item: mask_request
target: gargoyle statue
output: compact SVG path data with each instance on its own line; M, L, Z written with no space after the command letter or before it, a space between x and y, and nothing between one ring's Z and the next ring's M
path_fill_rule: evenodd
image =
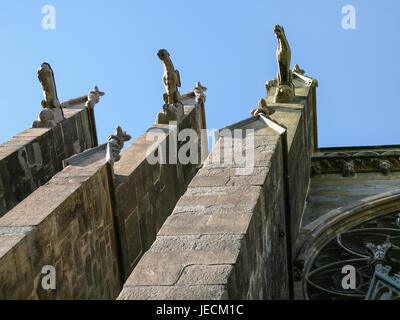
M62 108L57 96L56 86L53 71L51 67L48 63L42 63L38 71L38 78L41 84L41 87L43 92L44 98L41 102L42 110L39 114L39 121L34 121L33 127L53 127L64 119Z
M275 111L274 109L267 105L267 103L265 99L261 98L258 103L258 104L257 108L256 108L251 111L251 115L253 116L257 116L259 114L263 114L267 116L268 116L274 113Z
M163 64L164 72L163 78L162 78L166 91L163 95L164 103L162 111L158 113L156 121L157 124L169 124L169 122L174 121L179 122L183 115L184 114L183 105L181 102L181 96L178 89L181 85L179 72L174 67L169 54L167 50L161 48L157 54Z
M120 152L124 145L124 141L129 141L132 137L124 131L122 129L119 125L114 134L109 136L108 139L108 143L110 152L107 156L107 160L110 160L111 157L113 162L118 161L121 159Z
M290 70L291 56L291 50L285 35L284 29L282 26L276 25L274 28L274 32L278 40L278 47L276 53L278 65L277 84L278 86L275 93L274 102L279 103L287 103L293 100L294 93L294 89L292 81L292 71Z
M179 71L175 69L171 60L170 55L166 49L160 49L157 54L163 64L164 70L164 74L162 79L165 87L166 91L163 96L165 104L170 104L179 103L181 99L178 89L181 85Z
M41 84L42 89L44 98L41 102L42 108L61 108L61 105L58 99L57 94L55 80L53 71L51 67L48 63L42 63L41 67L38 70L38 78Z

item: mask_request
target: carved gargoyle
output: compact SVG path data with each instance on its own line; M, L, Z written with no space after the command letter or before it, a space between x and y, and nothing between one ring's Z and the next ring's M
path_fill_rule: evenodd
M156 120L156 124L169 124L169 122L174 121L179 122L184 114L184 110L183 105L181 102L181 96L178 89L181 85L179 72L174 67L169 54L167 50L161 48L157 54L161 61L162 61L164 70L163 81L166 91L163 95L164 103L162 111L158 113Z
M194 93L196 103L201 103L199 102L205 103L206 99L206 97L204 93L207 89L207 87L202 86L200 82L196 82L196 87L192 89L193 95Z
M129 141L132 137L124 131L122 129L119 125L114 134L109 136L108 139L108 143L110 147L111 154L107 157L112 157L112 159L115 163L115 161L119 161L121 157L120 154L121 149L123 148L124 144L125 141Z
M42 89L44 98L41 102L42 108L61 108L61 105L58 99L53 71L51 67L48 63L42 63L41 67L38 70L38 78L41 84Z
M384 176L389 174L391 169L392 169L392 163L391 165L390 161L385 160L381 160L377 163L379 163L379 168Z
M261 98L258 103L258 106L251 111L251 115L253 116L257 116L259 114L263 114L266 116L268 116L274 113L275 111L274 109L267 105L267 103L265 99Z
M178 89L181 85L179 71L175 69L173 64L170 58L170 55L166 49L160 49L157 54L163 64L164 70L163 81L166 91L163 96L165 104L179 103L181 99Z
M291 56L291 50L285 35L284 29L282 26L276 25L274 29L275 34L278 40L278 45L276 53L278 65L277 84L278 85L274 99L274 102L279 103L287 103L293 100L294 93L294 89L292 81L292 71L290 70Z
M339 160L339 161L342 165L342 176L345 177L351 177L355 175L355 170L354 161L350 160L346 161L344 160Z
M38 71L38 78L40 82L43 93L44 98L41 102L42 108L41 112L39 114L39 121L34 121L32 127L53 127L63 120L64 120L64 116L62 108L60 103L58 99L54 76L53 71L51 67L48 63L42 63Z

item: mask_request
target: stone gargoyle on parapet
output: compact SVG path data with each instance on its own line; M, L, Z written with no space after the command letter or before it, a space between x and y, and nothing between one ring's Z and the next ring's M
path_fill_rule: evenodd
M94 90L90 91L88 95L87 96L87 100L85 104L85 106L89 108L93 108L95 104L97 104L99 101L99 97L104 95L105 93L101 91L99 91L97 85L96 87L95 85Z
M198 82L200 81L196 82L196 87L192 89L192 91L194 95L196 103L200 103L201 102L204 104L206 100L206 97L204 93L207 89L207 87L202 86L200 82Z
M99 154L108 162L113 163L120 160L121 156L120 153L124 145L124 142L130 140L131 136L124 131L119 125L115 131L115 133L109 136L107 142L100 145L96 147L88 149L80 153L74 155L68 158L63 160L63 166L66 167L66 166L80 163L82 161L86 161L95 154ZM100 157L93 157L93 159L98 160Z
M175 121L179 122L183 116L184 112L183 109L183 105L181 101L181 96L177 88L181 86L179 71L175 69L173 64L170 58L170 55L166 49L160 49L157 54L163 64L164 72L162 79L165 87L166 91L163 95L164 102L163 109L157 116L156 123L161 124L167 124L171 121Z
M121 157L120 152L124 145L124 141L129 141L132 137L124 131L120 126L117 126L114 134L109 136L108 139L107 151L106 160L119 161Z
M65 119L63 113L57 94L56 86L53 71L51 67L48 63L43 63L38 70L38 78L41 84L41 87L43 92L44 98L41 102L42 108L43 108L39 114L39 121L34 121L32 127L54 127L58 123Z
M276 54L278 65L277 86L274 98L274 103L288 103L293 101L294 93L294 86L292 82L292 71L290 70L291 56L291 50L285 34L284 27L277 25L274 28L274 32L278 40L278 45L277 49Z

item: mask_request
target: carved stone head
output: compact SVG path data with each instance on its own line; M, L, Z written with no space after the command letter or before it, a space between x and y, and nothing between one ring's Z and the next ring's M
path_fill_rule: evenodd
M345 177L351 177L355 175L355 171L354 162L352 161L342 161L342 175Z
M167 59L170 55L167 50L163 49L160 49L157 54L160 59L163 60Z
M385 160L381 160L380 162L379 160L379 167L382 173L382 174L387 175L388 175L392 166L390 162Z
M274 28L274 33L275 33L277 38L280 39L285 37L285 35L284 28L282 26L276 25Z

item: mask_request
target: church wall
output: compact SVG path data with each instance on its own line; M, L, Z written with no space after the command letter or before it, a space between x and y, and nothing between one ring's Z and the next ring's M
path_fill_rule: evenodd
M24 131L14 137L10 140L0 145L0 216L3 215L41 185L45 184L51 177L62 169L62 160L74 154L97 145L97 138L92 115L93 111L88 109L83 105L72 108L64 108L64 113L66 120L52 128L31 128Z
M36 190L6 214L0 218L0 299L114 299L121 289L116 238L114 226L112 208L110 165L104 161L104 156L96 157L96 153L88 161L69 166L55 176L47 183ZM41 269L47 265L53 266L55 270L56 287L53 291L43 289L42 282L46 275Z
M252 173L245 175L237 173L235 165L215 164L211 160L219 154L223 155L224 143L219 140L202 168L197 174L158 233L155 241L149 250L144 254L126 282L118 299L252 299L289 298L288 268L286 251L285 226L285 211L283 169L283 152L282 136L269 127L256 131L254 151L255 167Z
M172 126L165 124L155 124L135 141L122 153L122 158L114 165L117 210L116 211L123 255L123 262L125 278L127 278L141 257L153 243L159 230L164 222L174 209L175 205L196 173L202 162L200 150L204 150L203 141L198 144L198 163L182 165L178 160L174 165L169 157L169 150L173 149L172 144L177 138ZM185 117L178 125L179 130L189 128L194 129L201 138L200 128L202 129L205 121L201 106L195 103L192 98L185 101ZM164 143L167 151L166 164L150 164L147 158L148 152L156 149ZM152 132L159 132L161 129L163 133L161 138L154 143L152 138ZM176 143L178 151L182 142Z
M385 175L379 172L374 172L362 173L358 172L352 177L343 177L341 173L335 174L324 174L312 177L311 182L309 195L303 223L303 227L329 211L337 208L350 206L355 203L365 198L389 191L400 189L400 172L395 171Z
M0 218L0 299L115 299L121 290L126 270L130 270L139 257L148 249L154 240L157 232L197 171L205 155L199 152L199 162L185 165L177 164L150 164L145 157L151 148L155 149L165 140L169 144L174 140L169 125L156 124L140 137L123 152L119 161L111 163L105 161L105 148L100 148L84 153L65 163L66 167L37 189ZM186 98L185 116L178 125L179 129L192 128L201 136L200 130L205 124L201 110L192 99ZM56 267L56 290L44 290L41 282L45 276L41 269L47 265ZM162 132L162 138L155 143L146 140L146 136L156 129ZM197 149L206 151L205 146L200 142ZM88 131L82 142L90 138ZM70 113L79 114L82 110L72 111ZM178 148L185 143L179 141ZM46 133L53 129L45 129Z
M277 104L273 105L276 111L270 117L276 121L287 129L288 151L289 196L290 210L290 217L291 241L292 255L295 255L295 244L300 228L301 221L305 206L310 180L310 176L311 158L315 141L314 133L315 103L314 97L316 88L313 86L296 87L296 96L293 103L281 104Z

